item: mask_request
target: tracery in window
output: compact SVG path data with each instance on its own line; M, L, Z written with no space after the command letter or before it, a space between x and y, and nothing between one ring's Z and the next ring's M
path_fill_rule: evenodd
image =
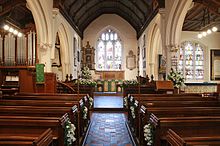
M96 66L97 70L121 70L122 62L122 46L120 38L116 32L110 29L105 30L100 36L98 40L97 46L97 50L96 54L97 54L96 62Z
M181 43L181 47L179 51L179 55L178 70L182 72L186 80L186 81L193 80L203 80L204 78L204 48L201 44L193 42L188 41Z

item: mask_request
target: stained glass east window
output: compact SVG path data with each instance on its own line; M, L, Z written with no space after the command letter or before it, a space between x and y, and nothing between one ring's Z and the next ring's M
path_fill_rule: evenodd
M97 70L121 70L122 62L122 46L120 38L116 32L110 29L108 29L102 33L99 38L97 42L96 62L96 66Z

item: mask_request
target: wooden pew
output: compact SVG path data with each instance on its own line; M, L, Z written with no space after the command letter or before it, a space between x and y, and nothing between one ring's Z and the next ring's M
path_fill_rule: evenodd
M219 107L220 105L220 103L216 101L153 101L145 103L145 102L140 101L140 104L143 104L148 107L168 107L166 106L173 107Z
M21 93L19 94L18 94L14 96L2 96L2 99L15 100L19 100L17 99L22 100L53 100L70 101L80 101L82 98L84 102L88 109L90 106L89 98L90 98L88 94L60 94L44 93L32 93L34 94L28 93Z
M189 129L182 131L176 131L178 130L173 131L172 129L167 130L166 139L168 143L168 145L175 146L210 146L219 146L220 144L220 135L219 130L216 130L216 132L212 134L208 133L204 130L200 130L199 128L199 131L195 132L195 129Z
M153 113L158 116L160 116L160 117L169 115L169 117L173 117L190 116L211 116L220 115L220 107L155 107L151 108L147 108L147 112L149 116L152 112Z
M31 130L30 133L15 133L17 134L11 133L10 135L7 133L1 133L0 136L0 146L49 146L52 142L53 140L52 131L49 127L48 129L43 132L43 133L38 135L37 133L32 135Z
M55 105L55 111L61 109L59 108L68 107L70 108L66 108L70 110L73 105L77 105L78 109L79 109L78 116L77 118L72 118L72 115L70 114L71 121L75 123L76 121L75 122L71 120L77 119L78 122L77 123L79 131L78 136L79 134L80 140L83 139L86 133L86 131L90 122L90 117L88 104L85 106L84 101L89 102L86 100L87 96L84 98L78 101L64 100L56 100L55 98L53 101L51 97L48 97L51 99L46 101L47 96L45 94L43 97L45 100L41 100L42 98L41 96L37 95L39 96L31 96L31 99L33 100L25 100L30 98L29 97L28 95L27 99L25 96L23 101L23 97L19 97L15 96L11 99L10 100L6 100L4 99L0 100L0 105L5 105L24 106L38 106L54 107ZM87 110L88 108L87 119L83 118L85 114L83 111L86 106ZM50 113L50 115L57 114L55 113ZM12 96L5 96L10 98ZM71 97L70 97L71 99L73 98ZM18 100L13 100L16 99ZM37 112L36 110L35 113ZM40 98L37 98L38 97Z
M7 115L10 113L11 116L22 116L41 117L60 117L66 113L69 115L71 123L75 125L76 127L76 133L75 138L76 136L76 141L75 143L79 145L80 141L80 134L84 131L78 131L81 129L79 120L80 118L78 113L78 109L76 105L72 106L74 107L48 107L30 106L0 106L0 115Z
M85 96L87 96L87 94L79 94L79 96L75 94L35 94L35 93L28 95L30 94L25 95L24 93L22 94L18 94L13 96L9 95L4 95L3 94L2 99L10 99L17 100L15 99L30 100L60 100L71 101L75 101L73 100L77 101L81 99Z
M71 122L78 126L77 127L78 132L77 134L79 138L80 136L79 144L84 137L90 121L90 117L88 112L87 119L83 119L84 114L82 110L85 106L83 100L77 101L67 101L45 100L6 100L2 99L4 100L0 100L0 109L3 109L4 106L9 111L5 110L0 111L3 115L8 114L7 112L12 112L12 114L18 114L23 115L30 114L37 116L37 115L44 116L55 116L66 113L69 113ZM77 112L77 114L74 113ZM14 107L11 106L16 106ZM27 109L26 111L24 110ZM15 108L16 107L16 111Z
M157 146L161 146L161 140L165 140L166 134L168 130L168 129L172 129L180 131L186 131L189 129L196 129L195 132L199 129L199 131L203 130L204 131L208 134L212 135L214 133L218 132L219 136L220 134L220 130L219 132L220 124L220 116L202 116L184 117L158 117L151 113L149 121L155 129L153 133L154 137L154 145ZM192 133L186 133L189 135Z
M139 122L134 123L133 126L136 127L136 125L139 125L139 131L143 131L143 127L145 123L146 124L148 119L149 119L147 115L147 110L150 114L152 112L158 115L159 116L165 116L169 115L170 117L185 116L206 116L209 114L214 116L215 115L220 115L219 112L219 103L214 96L214 98L209 98L209 97L204 100L203 101L203 97L199 96L195 96L195 98L193 94L184 99L183 95L175 97L174 95L166 97L166 95L157 95L157 97L151 97L152 95L148 97L142 97L145 99L143 100L148 99L145 101L140 100L139 105L141 106L143 104L147 106L143 108L139 111L140 115L135 117L139 117ZM130 96L130 99L128 96L128 107L133 104L135 100L134 96ZM138 138L141 145L145 145L147 144L143 142L143 133L139 133ZM132 117L129 109L128 112L128 117ZM130 119L132 118L127 118Z
M169 101L160 100L152 101L140 101L135 100L133 96L129 96L128 99L128 120L130 124L131 129L136 129L136 130L138 134L138 128L137 130L139 116L137 113L139 104L140 105L142 105L146 106L147 110L148 108L152 108L159 107L157 108L166 107L173 107L174 111L173 109L174 112L176 107L181 107L219 107L220 105L220 103L219 102L214 100L215 101L210 100L206 101L195 101L185 100L187 101L177 99L172 101L173 100ZM184 115L183 112L178 114L182 115L180 114ZM134 108L132 107L137 107L134 109L136 110L130 108ZM134 106L134 105L138 105L138 106ZM136 117L135 119L132 117ZM133 114L132 111L132 109L133 110ZM215 114L217 113L212 113Z
M145 115L143 117L142 115L144 114L140 114L140 131L143 131L143 126L149 122L147 122L149 119L149 114L153 113L155 115L158 117L162 118L164 117L168 117L173 118L171 117L177 118L186 117L203 116L220 116L220 107L169 107L151 108L147 108L145 107L144 111ZM143 138L143 133L139 136L140 138L140 142L144 143L143 142L144 136ZM143 107L145 106L140 106ZM143 108L142 109L143 111Z
M52 129L53 139L54 141L55 139L56 143L55 145L60 146L64 146L64 131L65 121L66 123L68 119L68 115L66 114L59 118L57 117L37 117L17 116L0 116L0 133L11 133L15 134L20 133L30 133L34 134L41 133L50 128Z
M130 94L127 96L132 96L139 101L154 101L161 100L165 101L182 100L188 100L193 101L210 100L217 101L218 99L218 95L217 93L213 93L213 95L207 96L203 95L205 94L188 93L186 94Z

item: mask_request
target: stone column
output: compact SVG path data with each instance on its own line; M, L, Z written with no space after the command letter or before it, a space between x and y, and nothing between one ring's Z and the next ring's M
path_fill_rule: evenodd
M178 60L178 55L177 53L179 49L179 46L177 45L168 45L166 46L167 50L167 54L166 58L167 58L166 70L166 74L170 74L169 73L172 67L174 70L177 70Z
M52 71L51 62L50 55L51 57L51 51L52 45L50 44L45 43L42 43L38 44L38 45L40 49L39 50L39 54L38 52L39 56L39 63L45 64L45 66L44 71L46 72L50 72Z

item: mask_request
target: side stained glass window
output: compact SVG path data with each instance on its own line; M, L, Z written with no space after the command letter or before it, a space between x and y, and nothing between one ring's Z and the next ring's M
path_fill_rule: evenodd
M120 38L116 32L110 29L108 29L102 33L99 38L97 42L96 61L96 66L97 70L121 70L122 68L122 46Z
M193 42L188 41L181 43L181 47L179 51L179 55L178 70L182 72L186 80L186 81L195 80L203 80L204 78L204 48L201 44Z

